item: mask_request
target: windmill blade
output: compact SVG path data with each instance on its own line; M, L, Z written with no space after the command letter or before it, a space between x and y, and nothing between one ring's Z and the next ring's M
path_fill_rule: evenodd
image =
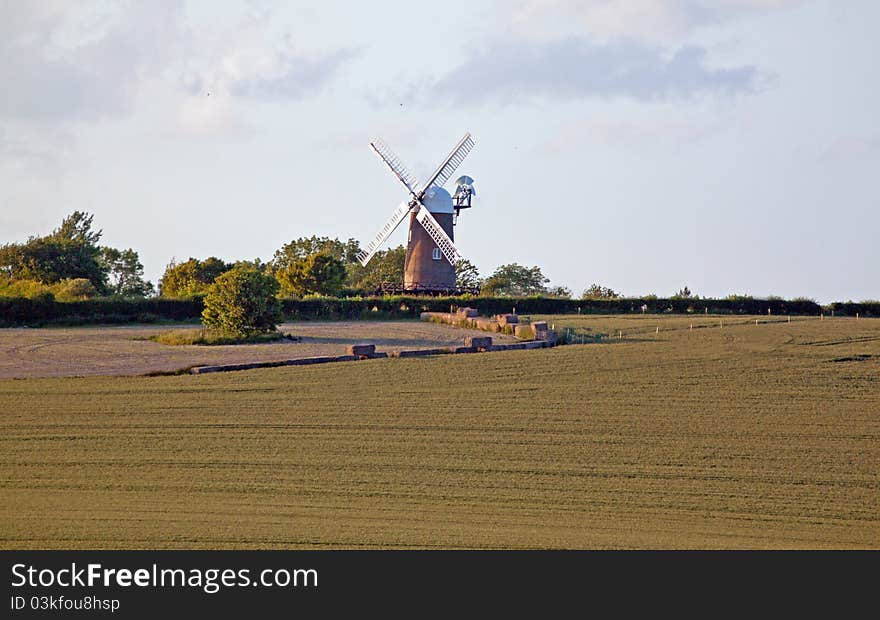
M369 145L386 165L403 184L412 195L416 197L416 192L415 188L419 186L418 178L409 171L397 155L380 139L374 139Z
M409 202L406 201L401 203L388 219L382 228L373 240L368 244L366 248L361 250L357 255L358 259L364 267L388 237L389 237L405 218L412 208Z
M450 263L454 266L461 257L452 241L437 221L428 211L424 206L421 206L418 211L415 217L438 246L443 254Z
M421 189L418 195L420 196L432 185L436 185L442 187L445 183L454 173L457 168L464 159L475 144L470 133L466 133L442 163L431 176L429 180Z

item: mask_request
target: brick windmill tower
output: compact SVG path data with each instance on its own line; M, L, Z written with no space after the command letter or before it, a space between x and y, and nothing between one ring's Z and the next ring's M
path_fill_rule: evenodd
M455 263L461 258L453 242L453 228L461 209L470 208L473 191L473 179L463 176L458 179L454 198L443 187L475 144L472 138L467 132L424 184L420 183L382 140L375 140L369 144L408 192L408 197L397 207L376 236L357 257L365 267L378 249L405 219L409 218L409 231L406 252L403 287L405 291L433 293L451 292L456 289Z

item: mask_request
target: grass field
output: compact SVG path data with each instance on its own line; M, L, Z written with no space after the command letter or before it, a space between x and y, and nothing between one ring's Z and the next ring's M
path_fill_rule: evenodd
M7 548L356 548L360 547L573 548L880 548L880 320L812 319L754 325L754 318L714 327L715 317L552 317L557 324L624 335L591 345L418 359L394 359L198 376L0 380L0 546Z

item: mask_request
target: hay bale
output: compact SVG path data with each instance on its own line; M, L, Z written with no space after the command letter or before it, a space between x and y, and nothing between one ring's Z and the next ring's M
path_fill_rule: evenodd
M503 327L509 325L515 325L519 323L517 315L513 314L502 314L498 316L498 324Z
M471 347L479 349L486 349L491 347L493 338L491 337L464 337L464 347Z
M531 340L535 338L535 332L532 326L527 324L521 324L514 327L514 335L518 338L527 340Z
M348 355L353 355L359 357L370 357L375 354L375 344L357 344L355 345L348 345L346 351Z
M485 318L477 318L472 320L472 322L476 328L484 331L499 332L501 328L497 322L491 319Z

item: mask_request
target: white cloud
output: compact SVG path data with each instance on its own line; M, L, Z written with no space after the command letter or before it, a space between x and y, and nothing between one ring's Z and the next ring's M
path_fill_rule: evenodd
M735 19L790 7L803 3L808 0L525 0L514 13L513 23L522 32L538 35L546 29L567 33L576 32L605 40L616 38L631 38L656 42L679 38L700 27L722 24Z
M708 68L705 62L706 50L695 46L683 47L671 53L659 48L628 41L594 44L583 39L569 38L544 42L504 40L472 53L465 62L435 81L411 85L409 99L426 103L450 103L462 106L487 103L511 104L534 101L621 97L645 101L672 98L686 98L705 93L737 94L756 91L766 78L753 65L728 68Z
M270 101L300 99L316 92L335 76L339 68L356 53L352 50L306 51L297 49L289 35L281 41L270 34L271 14L252 12L229 30L187 29L182 1L146 2L134 1L122 4L51 2L21 2L4 5L0 28L0 79L4 93L0 100L0 123L67 123L90 122L109 117L123 117L152 106L157 87L165 97L177 97L180 108L176 116L187 122L218 127L227 124L219 121L236 113L235 106L227 104L203 106L193 97L214 94L238 99Z
M119 7L108 12L99 4L88 6L70 3L21 3L11 3L4 9L0 27L0 81L4 86L4 95L0 100L0 120L16 119L43 122L92 120L130 110L140 80L146 75L159 71L175 52L178 33L176 28L179 5L175 3L133 4L123 12Z
M290 33L277 42L268 34L272 16L264 12L250 14L228 31L202 34L197 42L197 47L187 60L184 81L187 90L193 93L219 92L233 96L264 101L297 100L314 93L327 84L337 73L343 64L358 53L350 48L318 52L308 52L297 47Z

